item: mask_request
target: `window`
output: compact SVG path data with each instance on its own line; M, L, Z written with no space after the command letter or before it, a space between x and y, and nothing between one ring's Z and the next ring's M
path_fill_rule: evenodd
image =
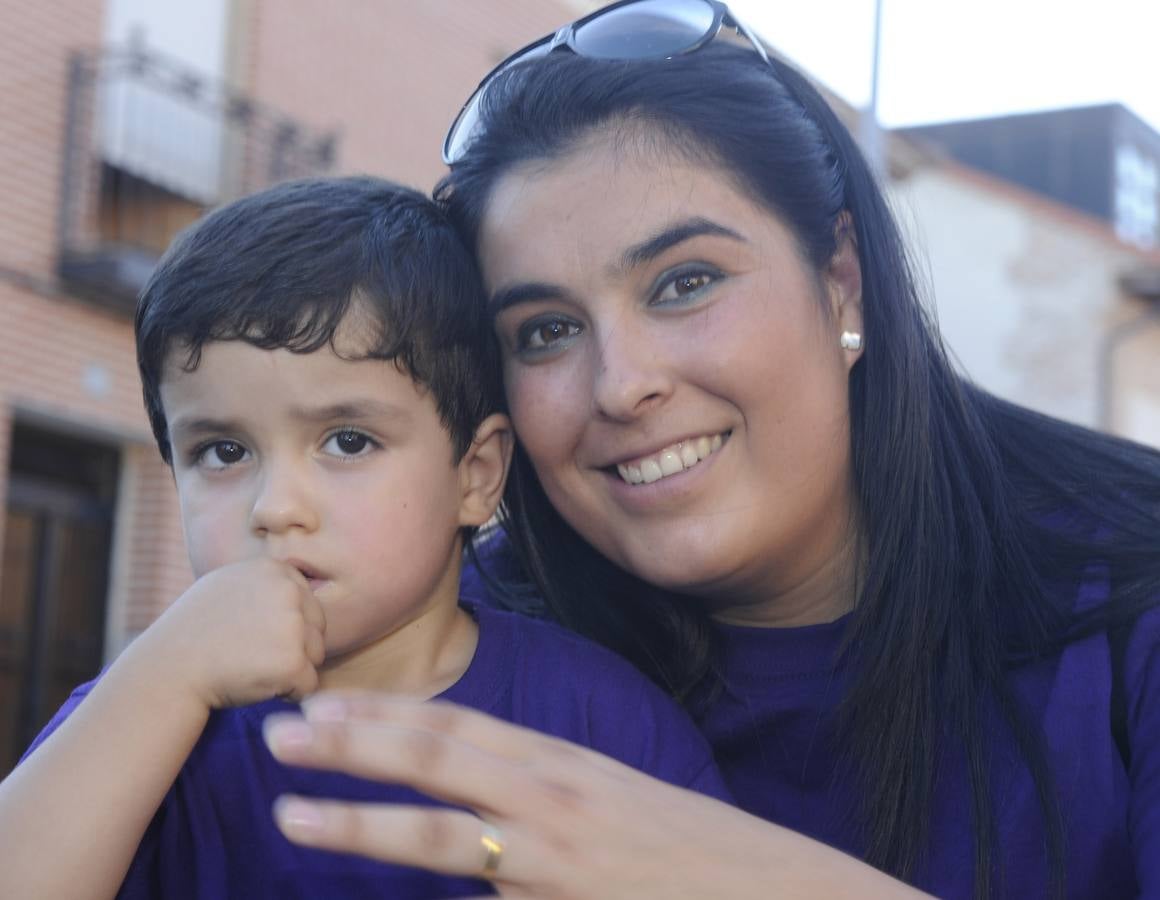
M218 90L226 73L227 1L209 0L196 3L158 3L147 0L110 0L106 22L106 46L131 58L138 55L174 61L176 70L197 74L199 81L186 76L183 84L170 84L165 76L157 83L137 76L131 61L120 78L111 78L101 86L99 146L104 163L143 181L202 204L215 204L220 197L224 130L218 107L192 103L182 93Z
M1149 250L1160 243L1160 176L1156 159L1150 159L1132 144L1124 143L1117 147L1115 155L1114 188L1114 224L1117 235L1124 240Z

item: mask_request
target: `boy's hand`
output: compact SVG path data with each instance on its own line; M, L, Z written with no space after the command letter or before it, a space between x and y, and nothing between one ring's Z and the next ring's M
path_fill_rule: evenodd
M318 670L325 658L325 617L303 574L291 565L266 558L255 558L216 569L198 579L139 639L139 652L146 652L155 660L156 670L192 691L208 709L243 705L282 696L298 700L318 688Z

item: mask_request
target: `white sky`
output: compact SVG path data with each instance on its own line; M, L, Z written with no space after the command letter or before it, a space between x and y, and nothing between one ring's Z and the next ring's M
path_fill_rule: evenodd
M1119 101L1160 131L1160 0L895 0L883 0L879 85L879 118L888 127L1050 108ZM731 9L781 52L855 105L864 106L869 101L874 0L728 0Z

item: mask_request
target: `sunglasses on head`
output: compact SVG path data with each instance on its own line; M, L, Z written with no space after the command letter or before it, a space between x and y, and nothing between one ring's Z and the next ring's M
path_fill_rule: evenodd
M718 0L620 0L575 21L513 53L492 70L480 83L454 120L444 141L442 153L444 162L451 166L463 158L479 123L479 110L482 98L494 78L513 65L558 51L565 51L595 59L619 60L671 58L697 50L714 40L724 29L741 38L768 64L769 60L761 41Z

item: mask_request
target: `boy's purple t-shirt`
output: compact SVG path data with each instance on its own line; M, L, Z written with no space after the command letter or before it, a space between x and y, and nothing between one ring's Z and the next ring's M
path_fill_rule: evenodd
M486 881L453 878L290 844L274 826L271 809L274 798L284 793L365 801L431 805L434 801L404 787L374 783L338 774L285 767L271 757L262 739L261 724L268 713L295 710L291 703L274 701L214 712L204 732L147 831L119 896L126 898L247 898L440 898L491 893ZM597 750L663 780L727 800L727 792L713 762L711 750L690 719L669 698L620 657L551 624L488 608L473 608L480 629L477 650L465 674L440 697ZM78 688L29 749L31 753L85 697L92 683Z

